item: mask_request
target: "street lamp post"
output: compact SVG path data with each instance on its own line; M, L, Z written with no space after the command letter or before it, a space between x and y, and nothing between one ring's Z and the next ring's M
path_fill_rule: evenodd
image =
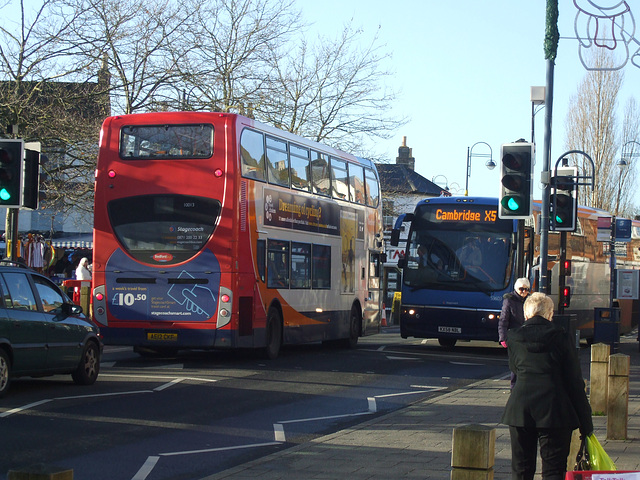
M492 158L492 150L489 144L485 142L477 142L470 147L469 146L467 152L466 177L465 192L465 196L468 196L468 188L469 180L471 172L471 158L474 157L478 157L489 158L485 163L486 167L490 170L494 169L496 165ZM482 144L486 145L489 149L489 153L473 153L473 149L477 144Z
M627 160L640 156L640 152L636 152L634 147L632 147L630 152L626 149L627 145L632 145L634 144L640 146L640 142L634 141L636 140L632 140L625 143L622 147L621 157L617 164L621 171L620 180L618 186L618 190L616 199L615 214L619 216L621 189L623 178L622 171L631 163ZM624 154L626 150L628 153Z

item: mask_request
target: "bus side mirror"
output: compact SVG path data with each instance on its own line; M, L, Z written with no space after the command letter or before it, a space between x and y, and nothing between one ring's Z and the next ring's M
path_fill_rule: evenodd
M407 262L406 260L406 256L403 255L398 258L398 264L397 262L398 268L400 268L401 269L405 267Z
M390 244L393 246L398 246L399 243L400 229L398 229L394 228L391 233L391 234Z

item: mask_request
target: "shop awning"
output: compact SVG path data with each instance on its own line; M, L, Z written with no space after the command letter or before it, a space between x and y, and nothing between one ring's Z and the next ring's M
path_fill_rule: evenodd
M55 248L80 248L91 249L93 248L92 235L91 233L74 236L65 237L57 238L52 240L52 246Z

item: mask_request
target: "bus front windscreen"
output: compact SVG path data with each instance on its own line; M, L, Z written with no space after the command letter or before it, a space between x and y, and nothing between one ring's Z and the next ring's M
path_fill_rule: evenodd
M222 204L218 200L194 196L169 194L130 197L113 200L108 204L109 217L114 233L125 250L137 260L148 263L174 264L187 260L199 252L213 234Z
M468 291L497 291L506 288L511 275L514 251L513 238L513 220L498 220L495 206L485 206L431 205L427 204L420 207L416 212L411 228L408 245L404 275L404 283L415 288L423 288Z

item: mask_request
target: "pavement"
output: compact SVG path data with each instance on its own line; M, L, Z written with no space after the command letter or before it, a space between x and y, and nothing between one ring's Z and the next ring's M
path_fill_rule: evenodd
M236 480L323 479L347 478L351 480L387 479L449 479L451 471L452 432L455 427L477 424L496 429L494 479L511 479L511 455L508 427L498 423L510 393L508 371L502 376L476 382L468 386L415 403L405 408L375 418L350 428L275 453L207 477L201 480L232 479ZM627 435L627 440L607 440L607 416L593 416L594 433L619 470L640 471L640 356L637 331L620 338L619 353L630 356L631 368L630 372ZM579 350L583 375L588 380L590 372L590 349L584 346ZM540 479L540 459L535 479Z

